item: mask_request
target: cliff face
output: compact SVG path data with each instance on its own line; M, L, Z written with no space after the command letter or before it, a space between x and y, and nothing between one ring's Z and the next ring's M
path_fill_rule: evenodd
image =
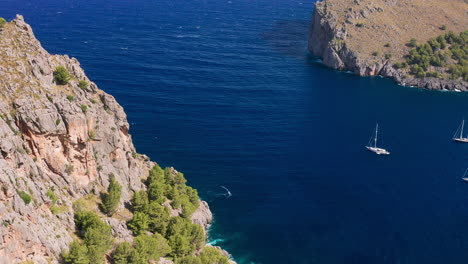
M19 16L0 30L0 192L0 263L10 264L30 260L37 264L46 263L56 263L61 252L69 246L75 229L72 204L77 199L99 193L107 188L109 181L109 175L113 174L122 186L122 199L120 207L123 216L118 219L110 218L104 219L112 226L114 236L119 240L131 240L131 232L126 228L124 203L128 203L134 191L144 188L141 179L147 176L153 164L146 156L137 154L129 134L129 126L124 111L112 96L97 88L95 84L87 78L78 61L67 56L51 55L41 47L30 26L24 22L23 17ZM192 218L194 222L206 226L210 223L212 216L207 204L203 202ZM53 71L60 65L65 67L73 76L67 85L57 85L54 81ZM52 201L47 191L53 189L58 198L55 214L51 212ZM19 195L23 192L31 196L29 203Z
M436 78L414 78L408 74L408 69L397 69L393 66L396 62L403 61L410 48L406 46L411 38L415 38L421 43L445 33L438 28L444 25L449 30L460 32L467 29L468 19L464 11L468 6L464 1L457 0L443 1L381 0L324 0L316 2L309 34L309 41L308 48L311 53L321 58L324 64L337 70L348 70L362 76L370 76L379 75L392 78L401 84L432 89L468 90L468 84L461 80L444 80ZM390 54L392 58L387 58L384 54Z

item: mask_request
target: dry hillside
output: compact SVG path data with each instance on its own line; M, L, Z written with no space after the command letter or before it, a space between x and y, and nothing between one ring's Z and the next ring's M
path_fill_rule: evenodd
M449 80L443 83L439 80L412 80L403 69L396 71L391 66L400 61L404 61L404 57L411 48L407 45L413 37L419 45L448 32L452 31L458 34L468 29L468 2L461 0L447 0L443 1L429 0L326 0L316 3L309 39L309 50L314 54L322 58L325 64L333 68L351 70L360 75L380 75L392 77L401 83L409 83L413 85L436 89L461 89L466 90L467 86L466 82L453 82Z

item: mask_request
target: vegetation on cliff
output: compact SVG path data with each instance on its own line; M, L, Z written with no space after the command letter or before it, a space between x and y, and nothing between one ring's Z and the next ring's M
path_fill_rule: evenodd
M394 65L398 68L403 68L407 65L411 65L410 74L417 76L419 78L427 77L448 78L455 80L460 78L468 82L468 31L463 31L458 35L451 31L442 35L441 35L436 38L431 39L425 43L418 45L411 43L410 45L416 46L410 50L408 55L406 55L406 62L405 64L399 63Z
M364 76L380 75L393 78L401 84L435 89L468 90L468 85L466 77L466 34L468 19L464 11L468 8L466 1L460 0L439 1L435 0L418 1L402 0L397 2L381 0L358 0L354 1L334 0L324 0L316 2L309 39L308 49L314 54L322 58L325 65L341 70L350 70L357 74Z
M7 22L3 17L0 17L0 28L2 28Z
M2 24L0 32L0 80L3 86L0 90L0 168L0 186L0 214L2 218L0 232L11 241L0 246L1 263L62 263L73 264L126 263L143 264L156 262L161 256L166 256L164 263L172 263L188 256L201 260L201 252L210 252L204 250L206 235L203 229L213 218L206 203L200 202L197 192L186 185L186 181L182 174L171 168L164 170L155 165L144 155L137 154L133 145L125 112L112 96L99 89L85 74L77 60L64 55L52 55L43 49L29 25L18 15L12 22ZM228 260L216 249L223 260Z
M57 66L53 73L54 75L54 79L58 85L63 85L67 84L71 77L70 75L64 66Z
M104 223L96 213L88 211L77 211L75 214L75 224L77 228L77 234L83 240L77 240L73 241L68 252L63 254L63 259L66 264L87 264L91 263L99 264L104 262L104 256L107 251L111 249L113 243L112 232L111 228L108 224Z
M190 217L199 205L199 198L196 190L186 185L186 180L182 173L176 171L172 168L161 169L157 164L150 171L148 176L145 180L146 190L136 191L131 202L132 219L128 222L128 226L133 232L134 236L133 243L123 242L117 245L112 253L111 263L118 264L144 264L151 260L157 261L161 257L171 258L178 263L186 263L219 264L228 263L228 258L222 255L216 248L205 248L205 233L200 225L192 223ZM104 257L113 246L114 242L109 225L105 224L95 212L86 211L86 207L76 204L75 209L75 222L79 239L75 240L71 245L69 251L62 255L66 264L76 264L103 263ZM113 215L120 200L121 185L111 176L107 193L103 197L101 209L108 215ZM194 253L198 251L202 252L195 257Z
M107 193L103 194L102 203L101 207L104 213L110 216L115 213L115 212L120 201L122 189L121 185L117 182L114 175L110 175L110 183L108 188Z
M190 220L190 216L199 205L199 199L197 191L186 185L186 181L182 173L178 172L171 168L167 168L163 170L156 164L151 170L148 177L145 182L147 189L135 193L132 202L133 218L129 221L128 225L135 235L144 234L148 232L159 234L166 238L171 248L170 256L176 258L189 255L202 248L205 243L205 237L204 232L200 225L193 224ZM171 210L175 211L176 215L171 217Z

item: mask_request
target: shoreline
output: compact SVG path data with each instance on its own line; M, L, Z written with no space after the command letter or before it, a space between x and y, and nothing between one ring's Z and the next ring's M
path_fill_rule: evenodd
M403 43L410 41L406 36L399 36L400 32L406 32L410 36L418 35L423 43L446 32L428 25L425 33L412 28L418 25L409 25L409 30L404 22L392 21L391 25L383 24L382 17L387 16L391 18L403 8L411 4L404 1L399 7L393 6L384 1L377 1L373 3L347 2L340 0L323 0L315 3L311 24L309 29L308 50L311 54L321 59L324 65L339 70L348 70L359 76L380 76L390 78L398 84L409 87L413 86L433 90L451 90L468 91L468 83L459 78L453 80L446 77L442 78L434 77L417 77L410 74L409 67L396 69L395 64L401 62L409 52L410 48ZM412 6L413 10L407 12L407 16L416 15L411 12L423 12L418 10L419 6ZM425 6L425 14L444 7L429 8ZM450 25L452 29L459 29L454 32L459 32L461 27ZM426 19L424 23L434 23L430 20ZM429 66L433 71L438 69ZM438 23L446 23L445 20Z
M312 54L309 50L306 56L309 56L311 60L312 59L314 63L318 64L331 70L333 70L339 73L348 74L360 77L369 78L379 78L386 79L393 82L395 84L402 87L411 88L415 88L425 90L429 90L441 92L448 92L459 93L468 92L468 88L467 90L451 89L429 89L425 87L423 87L412 85L406 85L405 83L399 82L392 78L393 77L389 77L382 75L360 75L348 69L338 69L331 67L324 63L322 59L316 55Z

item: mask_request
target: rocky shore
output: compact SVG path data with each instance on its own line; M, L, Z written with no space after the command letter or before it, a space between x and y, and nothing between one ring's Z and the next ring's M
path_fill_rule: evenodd
M146 188L141 180L148 176L149 169L155 164L145 155L138 154L133 145L125 112L112 96L99 89L86 75L76 59L61 55L50 55L36 39L30 26L19 15L0 29L0 211L0 264L31 263L40 264L59 263L60 255L69 245L75 236L74 210L72 204L79 199L96 196L109 186L109 175L113 175L122 187L122 199L115 217L101 216L112 227L113 235L118 241L132 241L132 234L125 224L132 216L124 205L129 203L134 191ZM192 221L206 229L213 219L207 203L202 201L192 217ZM59 66L65 67L72 77L67 84L59 85L54 80L54 70ZM54 190L57 200L53 202L49 190ZM161 259L159 263L173 263L167 259Z
M468 83L462 79L454 79L429 77L417 78L409 73L409 69L397 69L393 64L403 61L410 49L407 45L411 38L416 38L420 44L448 31L461 32L467 29L468 21L465 11L468 5L465 1L456 0L444 1L427 0L429 1L363 0L346 1L342 0L324 0L316 2L309 34L309 41L308 48L311 53L321 58L324 64L332 68L340 70L348 70L361 76L373 76L378 75L391 78L400 84L407 86L413 86L430 89L468 91Z

